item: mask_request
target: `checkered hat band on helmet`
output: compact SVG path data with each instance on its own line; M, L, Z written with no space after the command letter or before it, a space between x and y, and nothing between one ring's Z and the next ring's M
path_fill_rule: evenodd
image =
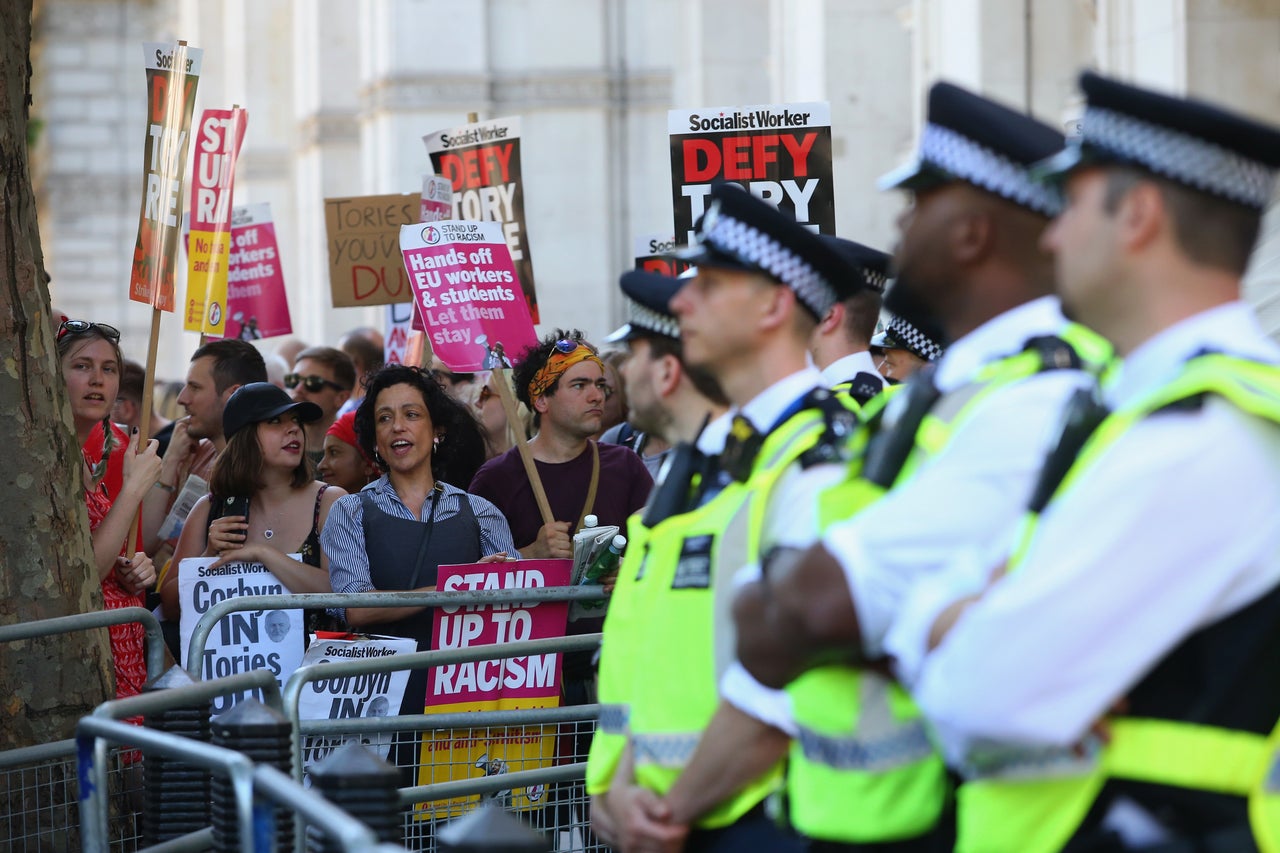
M1111 152L1129 161L1141 164L1154 172L1203 191L1253 208L1264 209L1269 204L1274 180L1274 170L1268 166L1206 140L1200 139L1169 128L1104 108L1086 107L1082 124L1082 140L1084 144Z
M710 228L701 235L702 242L707 243L720 252L741 259L762 269L794 291L799 299L818 317L823 317L837 301L835 291L812 266L776 240L759 230L722 212L715 219Z
M883 273L864 267L862 270L864 280L868 288L877 292L883 294L887 286L888 280L888 276Z
M1027 167L977 143L962 134L941 125L928 122L922 133L920 147L921 159L936 165L946 172L1002 197L1051 217L1061 212L1061 202L1055 190L1031 180Z
M942 350L940 346L904 319L895 316L891 319L888 328L889 333L906 348L920 357L930 361L935 361L942 356Z
M675 339L680 339L678 323L676 319L649 308L633 300L627 299L628 313L628 322L649 332Z

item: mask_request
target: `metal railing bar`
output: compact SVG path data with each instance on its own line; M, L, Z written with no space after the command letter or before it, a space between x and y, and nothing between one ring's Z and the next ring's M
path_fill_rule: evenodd
M10 642L136 622L143 624L146 638L145 647L147 663L148 681L155 680L164 670L165 645L159 621L150 610L141 607L122 608L84 613L33 621L0 625L0 642Z
M524 787L531 785L573 781L585 778L587 763L582 762L567 765L506 773L494 776L488 776L399 789L401 804L405 806L422 803Z
M188 647L187 670L193 679L200 679L198 663L206 645L208 635L220 620L231 613L253 610L277 609L420 606L443 607L495 604L525 604L601 600L608 597L600 585L477 591L333 593L311 593L247 596L241 596L225 599L211 606L200 618L191 636Z

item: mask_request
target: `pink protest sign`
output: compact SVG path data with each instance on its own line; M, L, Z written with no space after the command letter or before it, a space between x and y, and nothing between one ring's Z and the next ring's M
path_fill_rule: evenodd
M418 308L434 354L456 373L513 366L516 355L537 342L530 314L499 222L441 221L432 223L400 226L400 247Z
M452 203L453 195L451 181L448 179L432 175L424 175L422 192L420 202L420 222L432 222L450 218L452 214Z
M292 329L287 297L274 226L269 203L261 203L232 208L232 247L228 272L228 304L225 337L251 340L292 334Z
M429 713L445 705L451 710L477 710L555 706L560 694L561 654L552 653L517 658L442 665L430 669L425 705ZM568 607L567 602L439 607L434 610L432 649L458 648L565 636ZM439 566L437 589L444 590L489 590L567 586L570 580L572 560L523 560L511 562Z

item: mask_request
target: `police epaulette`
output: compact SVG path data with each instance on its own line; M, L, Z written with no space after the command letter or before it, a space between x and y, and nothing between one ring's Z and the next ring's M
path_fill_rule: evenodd
M1030 338L1024 343L1023 351L1034 351L1038 354L1043 370L1070 369L1078 370L1084 368L1084 363L1076 349L1064 339L1055 335L1045 335Z
M818 409L822 414L824 422L823 432L814 446L804 452L798 460L803 470L815 465L844 462L848 459L850 439L859 422L858 415L842 401L840 395L823 388L816 388L807 395L802 406L806 409Z

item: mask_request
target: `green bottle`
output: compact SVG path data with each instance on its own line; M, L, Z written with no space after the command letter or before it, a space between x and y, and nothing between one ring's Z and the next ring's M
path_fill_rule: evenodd
M595 584L599 583L601 579L618 568L621 559L621 555L627 541L625 536L619 533L614 536L609 546L597 556L584 573L581 581L581 585Z

